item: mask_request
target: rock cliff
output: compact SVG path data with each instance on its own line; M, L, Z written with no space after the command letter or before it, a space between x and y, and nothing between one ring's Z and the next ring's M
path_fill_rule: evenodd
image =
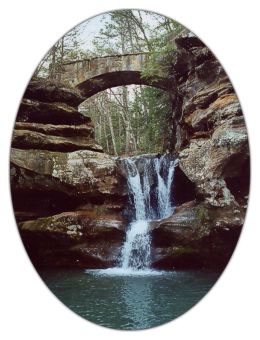
M246 211L249 188L249 149L247 131L241 108L233 87L222 67L208 48L196 36L187 36L176 39L177 50L173 60L171 75L175 88L173 95L174 106L172 124L171 148L178 154L180 169L195 186L195 200L181 205L171 217L164 220L152 223L151 229L154 244L153 263L155 267L171 268L175 267L212 266L224 266L227 262L233 251L243 225Z
M13 203L16 217L23 240L30 256L36 265L105 267L113 265L117 259L125 234L125 222L120 213L123 209L124 197L118 189L123 179L118 170L115 161L109 156L103 152L102 147L94 140L94 128L90 118L82 115L78 110L77 105L85 99L77 91L55 85L49 82L38 82L32 81L28 86L21 103L14 128L10 158L11 164L10 174Z

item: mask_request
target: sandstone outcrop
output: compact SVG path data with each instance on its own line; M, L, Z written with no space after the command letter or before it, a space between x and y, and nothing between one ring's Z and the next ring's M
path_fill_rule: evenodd
M198 38L192 36L176 38L176 43L180 49L177 53L180 59L184 54L183 62L186 66L180 69L172 67L173 76L176 80L181 101L175 122L176 128L175 149L179 154L179 164L181 169L194 184L201 199L215 206L234 204L234 200L227 184L230 178L239 178L247 180L249 169L249 148L247 136L247 131L241 108L233 87L223 69L214 56ZM242 175L247 167L246 175Z
M13 148L30 149L46 150L55 151L61 151L68 152L66 151L85 150L83 149L98 151L102 152L103 150L101 146L95 142L95 140L91 138L73 137L66 137L51 135L46 135L46 134L29 130L15 130L13 134L12 140L12 144Z
M27 122L16 122L14 128L17 132L17 130L28 130L42 133L48 135L66 137L75 137L94 138L94 128L92 124L91 123L79 125L63 125L59 124L59 125L46 124Z
M118 189L123 178L119 173L115 161L108 155L103 153L102 147L94 140L94 128L90 118L82 115L76 108L84 99L77 91L48 82L38 82L32 81L28 86L19 109L12 139L12 145L10 157L11 165L10 173L11 177L11 186L15 215L19 225L19 229L29 254L36 265L45 266L59 265L68 266L105 267L115 265L125 234L125 223L121 215L124 201L124 197Z
M106 195L117 194L117 189L118 181L116 175L116 166L113 160L106 154L101 153L88 150L81 150L69 153L61 152L55 152L43 150L26 150L13 148L11 151L11 178L13 182L13 190L37 190L48 191L57 190L65 193L69 195L85 194L100 195Z
M78 112L75 108L64 103L57 102L53 103L46 103L33 100L29 99L23 99L20 106L17 117L17 121L25 122L29 122L50 124L72 124L76 125L85 123L86 124L90 123L90 118L85 116Z
M151 233L153 241L153 266L157 268L208 266L224 266L227 262L232 253L243 225L247 203L249 187L249 149L247 131L241 108L233 87L222 67L211 52L197 37L191 35L176 39L177 50L174 56L171 74L175 87L174 96L173 125L171 141L171 149L178 153L180 169L194 186L195 194L195 201L179 206L173 215L167 219L151 223Z
M24 96L24 98L34 99L41 102L51 103L56 102L60 102L65 103L76 108L77 108L79 104L83 102L85 99L80 92L75 89L66 87L47 80L31 80L26 89Z
M124 227L125 229L123 218L117 215L97 215L93 212L77 211L72 212L65 212L60 214L27 221L21 223L19 228L23 231L42 233L49 234L51 238L55 238L60 235L62 235L62 240L67 239L67 241L86 241L90 239L117 240L122 241L124 238Z
M244 222L245 209L237 206L215 207L207 205L203 202L199 203L192 201L184 204L178 207L173 215L167 218L157 221L150 222L150 231L153 241L153 247L152 264L155 268L162 267L166 268L191 267L212 267L210 268L222 267L227 263L232 253Z
M110 266L115 266L118 260L118 256L125 236L125 222L121 216L113 214L97 215L93 212L77 211L73 211L34 220L30 220L19 224L20 230L27 249L33 261L39 266L71 266L95 268L97 267L102 268Z

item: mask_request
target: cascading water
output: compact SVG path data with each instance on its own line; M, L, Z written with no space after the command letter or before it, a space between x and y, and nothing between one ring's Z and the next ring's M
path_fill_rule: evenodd
M174 170L177 163L177 161L175 160L171 160L169 165L167 166L166 158L162 156L159 160L157 157L154 161L155 163L155 168L157 176L158 184L157 188L158 206L158 216L156 217L162 218L166 217L172 213L171 198L171 187L173 180L174 174ZM161 173L162 169L167 171L166 182L162 177Z
M124 162L127 178L129 192L133 202L134 210L133 220L130 224L127 233L125 243L122 250L121 263L121 269L126 270L144 270L150 268L151 241L148 231L149 221L166 217L172 213L174 208L171 202L171 190L174 177L174 170L177 163L176 160L168 160L166 155L159 158L146 158L141 176L134 158L125 158ZM151 177L155 181L156 187L156 193L152 198L151 185Z
M149 202L149 197L148 199L149 192L147 189L148 185L147 180L143 181L143 186L142 188L140 175L137 167L135 163L130 157L125 160L125 165L127 176L128 182L128 186L131 196L132 194L135 211L134 210L135 215L134 220L130 225L127 234L126 241L123 248L122 253L122 268L125 269L129 268L136 269L141 269L149 267L150 259L150 238L147 232L148 225L146 209L147 202Z

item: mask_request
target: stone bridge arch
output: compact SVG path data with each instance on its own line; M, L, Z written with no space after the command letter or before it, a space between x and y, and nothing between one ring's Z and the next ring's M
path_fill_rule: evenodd
M140 53L136 54L132 54L109 56L70 62L63 65L63 70L59 77L61 82L67 84L80 90L80 91L85 98L91 97L93 95L106 89L118 86L135 84L138 85L146 85L156 87L167 91L170 87L169 79L156 75L146 78L142 77L142 72L147 64L149 57L147 53Z

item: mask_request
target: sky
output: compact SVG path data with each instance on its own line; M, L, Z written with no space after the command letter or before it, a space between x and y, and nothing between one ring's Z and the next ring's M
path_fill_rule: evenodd
M78 25L84 27L81 34L80 35L80 39L81 39L83 43L82 48L87 49L92 49L93 45L92 42L96 35L97 36L100 30L104 25L104 21L103 23L102 20L103 16L105 16L107 21L108 19L109 21L108 15L100 15L99 15L87 20L80 24Z
M78 25L76 26L82 28L82 32L80 34L80 38L82 41L82 48L84 49L91 50L93 47L92 41L99 33L100 29L104 27L106 22L110 20L108 13L104 13L91 18L84 21ZM144 23L148 23L150 26L154 27L158 24L153 17L152 17L144 12L142 12L142 16Z

